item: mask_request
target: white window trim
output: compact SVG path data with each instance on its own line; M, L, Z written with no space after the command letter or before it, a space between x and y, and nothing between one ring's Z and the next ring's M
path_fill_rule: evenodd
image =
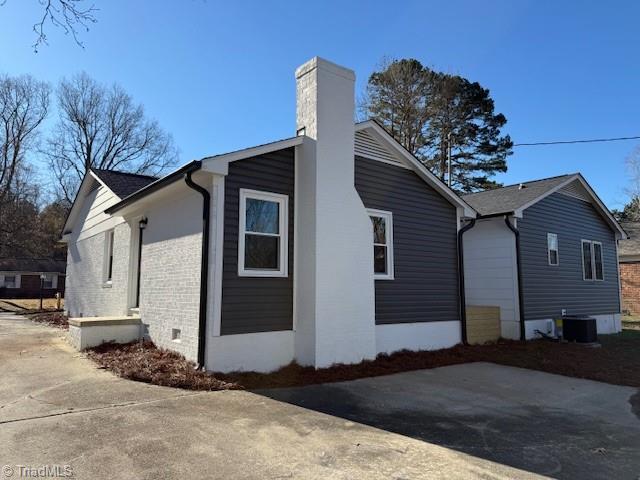
M1 274L0 275L2 277L2 281L0 285L0 286L9 289L20 289L21 287L21 275L17 273L11 272L5 272ZM5 277L7 276L14 276L15 278L15 282L13 287L7 287L5 283Z
M241 188L239 192L239 227L238 250L238 276L243 277L288 277L288 195L278 194L275 193ZM280 237L279 266L278 270L264 269L245 269L245 248L246 224L246 202L247 198L275 202L279 204L279 234L260 234L262 235Z
M50 276L52 280L52 286L48 288L44 286L44 279L43 282L43 288L46 288L50 290L53 289L57 289L57 285L58 275L54 273L48 273L44 272L40 275Z
M113 282L113 264L115 260L115 253L113 250L113 245L115 241L115 229L109 229L104 234L103 276L103 287L111 287ZM112 263L112 278L109 278L109 259L110 255L114 257Z
M387 273L374 273L374 280L395 280L394 261L393 230L393 216L392 212L388 211L373 209L367 209L368 216L371 216L384 218L385 222L385 236L387 251ZM372 243L372 247L378 245L383 245Z
M551 266L559 266L559 246L558 235L554 233L547 233L547 244L548 264ZM551 253L552 249L549 246L549 241L552 236L555 237L556 249L555 248L556 254L556 263L552 263L551 258Z
M582 261L582 267L583 281L592 282L600 282L604 281L605 277L604 272L604 255L603 246L602 242L590 240L582 239L581 242L581 249L580 253ZM583 245L586 243L590 244L591 264L592 276L593 277L589 279L585 277L585 273L584 256ZM600 245L601 256L602 264L602 278L600 279L596 278L595 252L594 245L596 244Z

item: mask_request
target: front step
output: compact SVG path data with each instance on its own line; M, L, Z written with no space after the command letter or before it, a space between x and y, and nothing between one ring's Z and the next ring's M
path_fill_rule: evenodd
M140 311L139 307L131 307L133 308L129 308L128 313L129 316L140 316Z

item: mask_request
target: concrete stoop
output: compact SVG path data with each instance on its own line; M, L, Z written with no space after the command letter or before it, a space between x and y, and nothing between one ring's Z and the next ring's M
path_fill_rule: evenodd
M127 343L142 338L142 324L139 316L116 316L114 317L92 317L70 318L68 322L69 324L68 341L76 350L82 350L108 342Z

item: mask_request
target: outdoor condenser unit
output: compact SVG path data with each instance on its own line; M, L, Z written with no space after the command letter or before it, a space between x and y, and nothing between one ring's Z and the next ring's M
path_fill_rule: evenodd
M568 341L582 343L593 343L597 342L597 328L596 319L587 316L571 315L564 315L562 318L562 330L563 338Z

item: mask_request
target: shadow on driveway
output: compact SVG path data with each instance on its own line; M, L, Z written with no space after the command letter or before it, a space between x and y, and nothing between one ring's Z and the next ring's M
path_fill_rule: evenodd
M339 383L292 388L264 390L256 392L271 398L411 437L531 472L558 478L640 478L640 398L635 389L487 363L473 363Z

